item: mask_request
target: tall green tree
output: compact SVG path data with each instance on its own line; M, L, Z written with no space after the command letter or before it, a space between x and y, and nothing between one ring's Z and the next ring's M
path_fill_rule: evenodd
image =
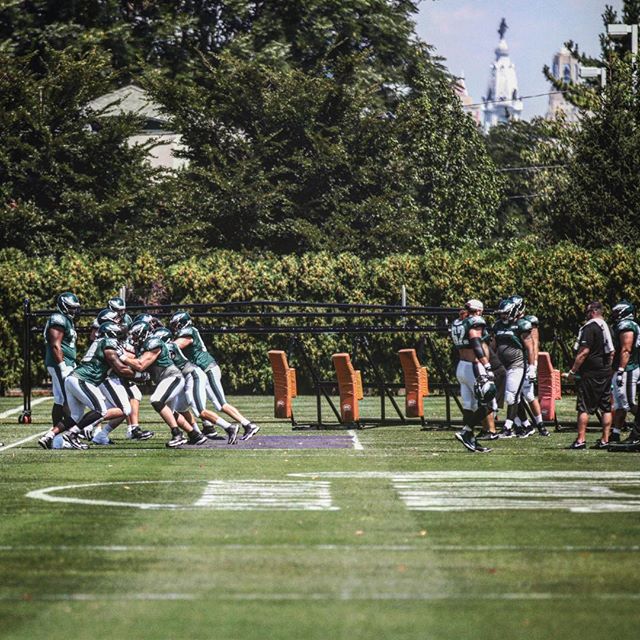
M73 52L50 52L46 73L38 74L30 69L30 58L17 58L6 53L0 54L0 244L26 250L33 255L49 255L69 249L89 248L108 251L108 240L121 232L133 213L146 206L154 173L145 160L148 149L129 145L127 139L139 129L139 121L133 117L102 117L87 107L89 101L104 92L110 83L112 71L105 55L96 52L79 57Z

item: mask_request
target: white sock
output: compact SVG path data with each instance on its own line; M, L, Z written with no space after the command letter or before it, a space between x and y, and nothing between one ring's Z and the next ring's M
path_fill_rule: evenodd
M104 433L108 435L115 427L108 423L104 425L103 424L102 430Z
M509 419L506 419L504 423L504 429L507 430L511 430L513 426L513 420Z
M543 419L541 414L534 416L534 420L537 426L538 425L542 425L543 423Z
M230 423L228 422L224 419L220 417L218 417L215 424L225 429L230 427ZM205 421L203 421L203 426L205 423Z
M244 427L248 426L251 422L245 418L242 420L241 421L241 425Z

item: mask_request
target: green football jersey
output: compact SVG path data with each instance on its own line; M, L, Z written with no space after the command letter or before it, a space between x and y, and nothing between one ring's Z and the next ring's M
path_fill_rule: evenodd
M486 322L482 316L469 316L463 320L459 319L456 320L452 323L450 335L456 349L470 348L469 333L472 328L481 329L482 333L481 339L486 341L487 331Z
M116 339L104 337L93 342L83 357L79 366L74 370L73 375L96 386L102 384L108 375L110 368L105 356L105 352L109 350L122 351Z
M179 369L185 373L189 370L194 370L193 365L184 354L178 345L172 342L168 342L170 343L166 343L170 356L173 362Z
M77 354L76 344L77 336L73 322L62 313L56 312L51 315L47 321L44 329L45 347L45 363L46 367L55 366L58 364L54 358L52 349L49 340L49 329L53 327L61 329L64 333L62 340L62 351L65 364L75 365Z
M622 333L629 331L633 332L632 348L628 363L624 370L629 371L634 370L640 366L640 351L638 343L640 332L640 326L633 320L627 319L621 321L614 326L612 332L613 341L615 350L615 354L613 364L613 369L618 369L620 361L621 344L620 337Z
M185 337L192 338L192 343L182 349L183 352L187 359L199 367L204 370L211 366L216 364L215 359L209 354L206 346L203 341L199 332L195 327L190 326L182 328L178 333L177 338Z
M500 360L506 368L519 367L524 366L528 361L528 356L524 344L524 335L530 333L532 329L532 324L523 317L515 322L499 320L493 325L493 333L495 337L497 348L497 353Z
M167 344L159 338L152 336L145 341L140 350L140 355L148 351L154 351L160 348L160 353L149 369L152 378L156 383L165 378L176 375L181 376L180 371L173 362Z

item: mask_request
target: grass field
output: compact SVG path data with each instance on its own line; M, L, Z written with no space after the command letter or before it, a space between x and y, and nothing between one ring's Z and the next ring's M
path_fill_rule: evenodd
M11 446L47 428L51 401L34 406L34 425L17 425L17 414L3 415L19 404L19 398L0 398L0 440L10 447L0 448L0 639L117 638L362 639L636 638L640 624L640 454L564 450L575 434L555 433L549 438L498 441L489 455L469 454L454 439L451 431L422 431L418 426L386 427L357 431L293 432L287 423L272 420L272 398L238 397L230 400L262 425L263 446L249 447L166 450L167 433L144 402L143 424L157 430L156 438L141 444L128 443L118 429L113 435L116 445L81 451L42 451L33 439ZM271 436L287 436L298 448L266 448ZM313 415L314 400L304 397L295 404L301 418ZM342 448L315 448L317 435L336 437ZM442 413L441 401L427 400L431 413ZM565 400L560 411L572 416L572 401ZM367 415L376 413L376 399L368 399Z

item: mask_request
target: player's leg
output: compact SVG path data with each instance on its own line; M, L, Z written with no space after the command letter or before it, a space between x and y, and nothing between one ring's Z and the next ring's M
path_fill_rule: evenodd
M227 435L228 444L236 444L239 428L239 424L231 424L212 411L208 410L206 407L208 381L205 372L198 368L195 368L185 376L185 392L193 411L204 423L203 434L210 439L216 439L217 435L213 426L214 424L223 428ZM211 427L206 426L210 423Z

